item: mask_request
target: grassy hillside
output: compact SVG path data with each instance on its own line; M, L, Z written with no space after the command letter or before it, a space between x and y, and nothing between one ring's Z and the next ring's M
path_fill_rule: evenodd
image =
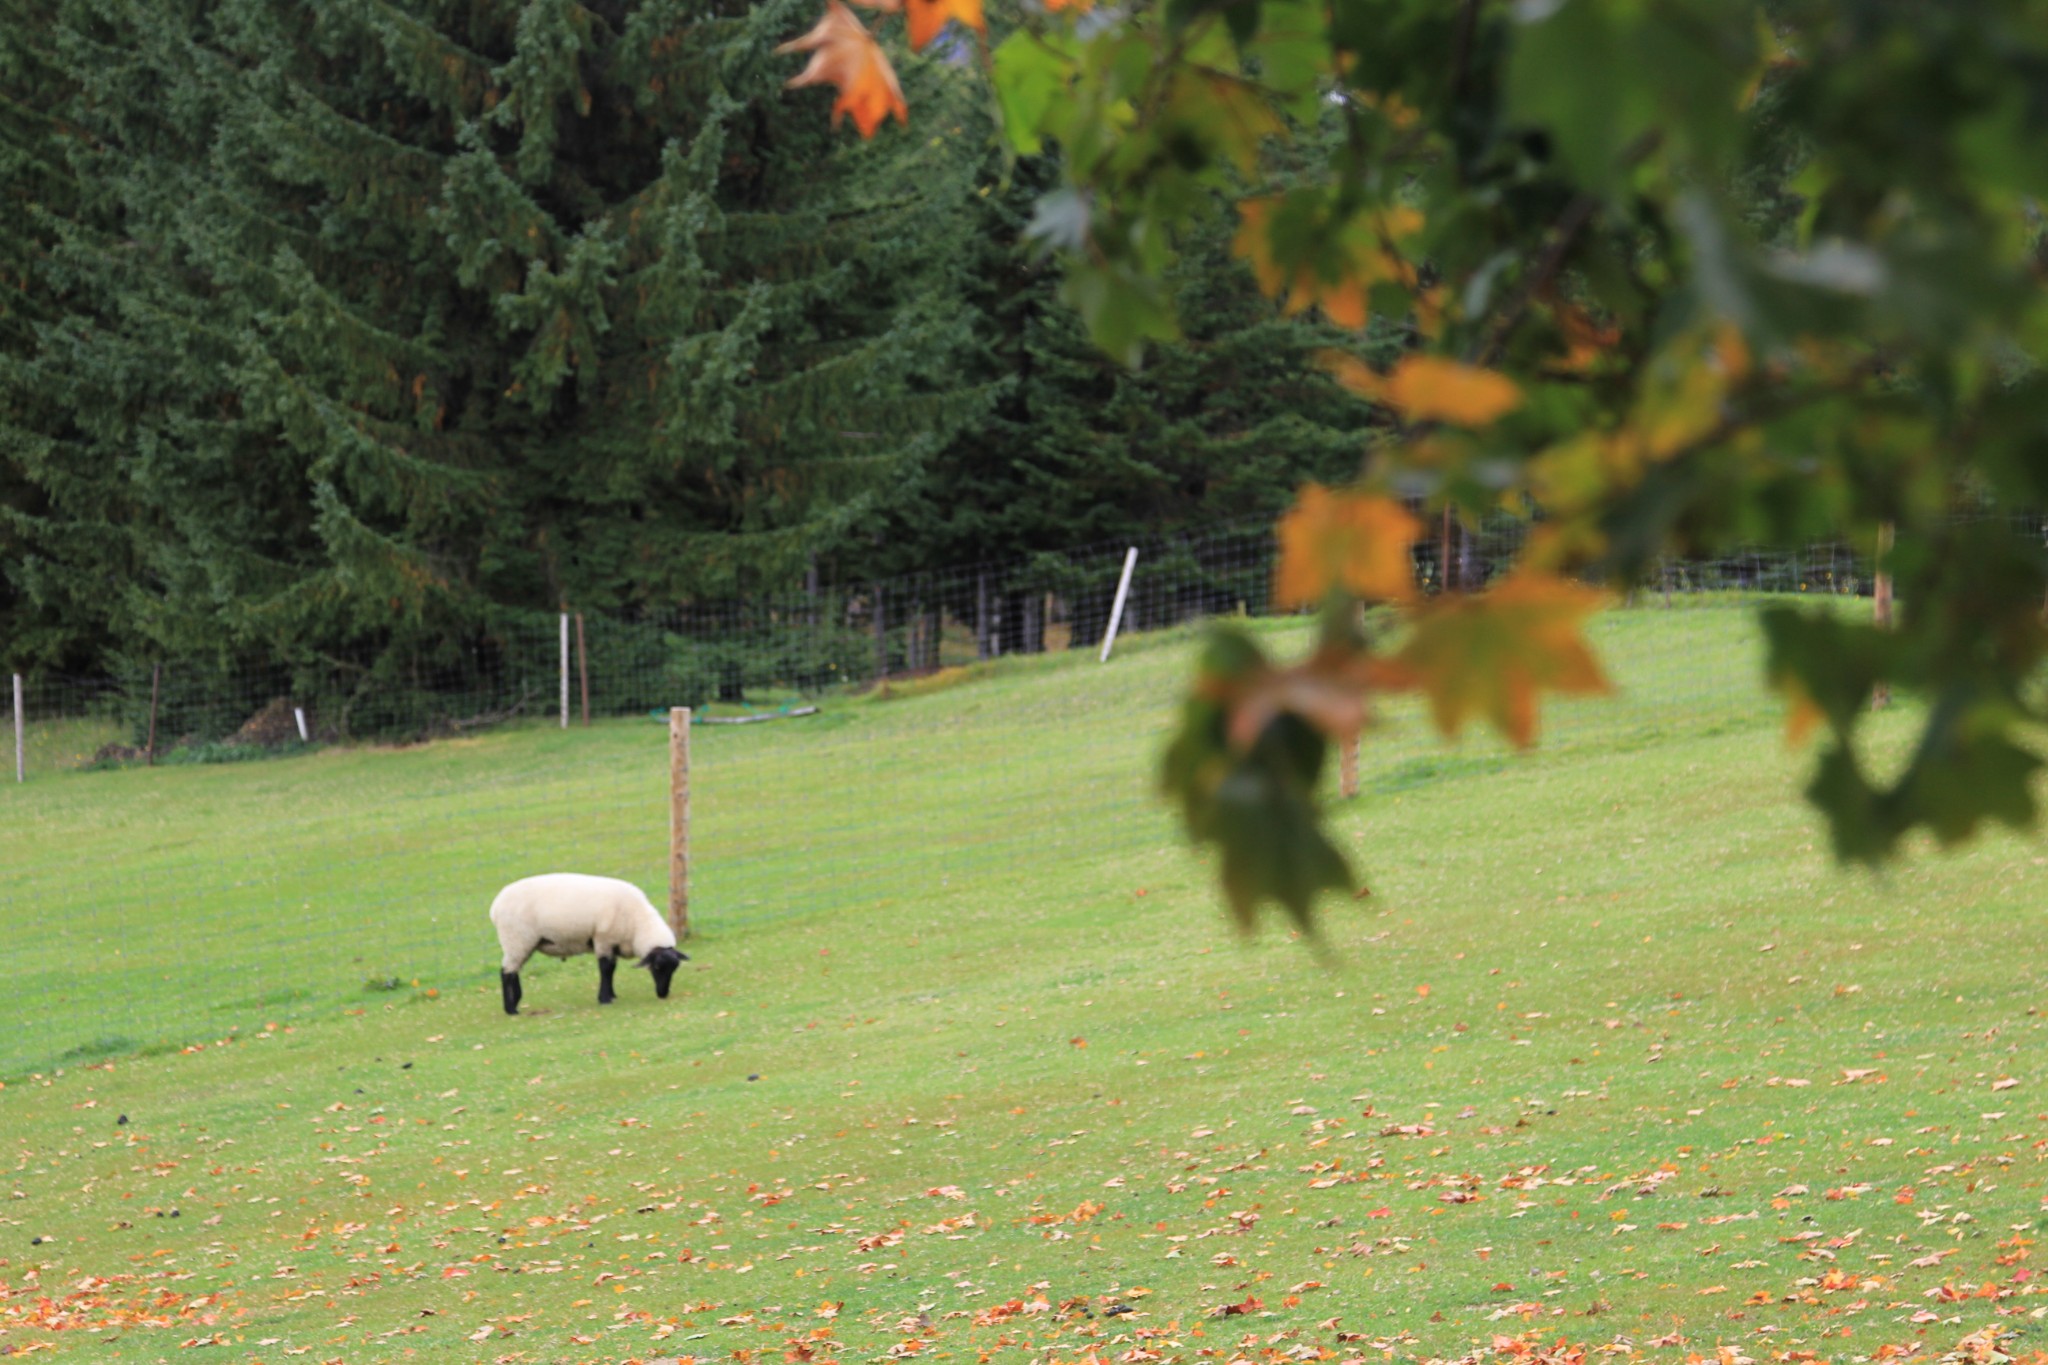
M205 1343L237 1360L941 1360L1526 1358L1561 1341L1625 1358L1875 1359L1973 1349L2040 1347L2032 1241L2043 1198L2041 848L2007 836L1874 877L1836 872L1796 792L1803 759L1783 752L1738 611L1612 613L1600 629L1622 698L1556 709L1539 755L1438 749L1402 714L1368 747L1364 794L1339 812L1373 892L1328 914L1333 970L1281 934L1232 940L1206 879L1148 796L1150 762L1188 660L1186 639L1148 639L1110 665L1039 659L917 698L849 703L820 718L698 732L694 958L660 1004L638 973L600 1010L590 959L530 968L526 1017L500 1014L486 903L510 876L563 865L662 883L666 738L651 720L239 766L65 776L9 793L0 806L8 942L0 1234L0 1354L51 1347L92 1360L176 1360Z

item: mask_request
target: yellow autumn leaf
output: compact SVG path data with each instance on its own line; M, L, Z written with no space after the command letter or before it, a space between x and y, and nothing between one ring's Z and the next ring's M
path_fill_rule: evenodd
M1482 593L1443 595L1415 611L1411 635L1386 669L1388 684L1420 690L1428 699L1437 728L1447 737L1456 737L1470 718L1482 715L1505 737L1523 748L1535 742L1538 693L1543 690L1572 694L1604 694L1612 689L1581 632L1584 619L1604 603L1601 591L1524 566Z
M1334 324L1361 331L1369 318L1368 296L1375 283L1392 282L1421 295L1415 271L1392 247L1402 239L1418 232L1425 222L1419 212L1406 206L1369 211L1323 229L1313 260L1283 263L1274 250L1271 229L1274 212L1283 204L1281 195L1247 199L1239 203L1240 227L1233 241L1233 253L1248 262L1263 292L1282 301L1283 309L1292 315L1317 306ZM1437 299L1418 299L1426 327L1433 329L1441 315Z
M1337 376L1348 388L1396 408L1409 422L1435 421L1470 427L1486 426L1517 408L1523 399L1519 386L1502 374L1438 356L1412 355L1403 357L1384 379L1363 366L1345 369Z
M1318 604L1335 585L1364 600L1406 601L1415 595L1411 547L1422 534L1422 524L1396 501L1385 497L1335 491L1314 483L1303 487L1295 504L1277 525L1280 548L1274 590L1276 604L1283 608Z

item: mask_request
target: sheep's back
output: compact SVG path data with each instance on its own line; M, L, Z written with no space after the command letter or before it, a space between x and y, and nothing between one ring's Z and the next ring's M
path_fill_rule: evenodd
M566 943L588 940L600 933L629 942L647 899L637 887L619 879L575 873L551 873L526 878L507 885L494 900L489 914L502 939L509 929L513 934Z

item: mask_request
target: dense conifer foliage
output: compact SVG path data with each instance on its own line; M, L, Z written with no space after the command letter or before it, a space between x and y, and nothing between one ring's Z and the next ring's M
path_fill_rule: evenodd
M1371 408L1298 362L1336 336L1323 322L1280 317L1219 236L1189 253L1179 279L1189 338L1135 373L1103 360L1057 297L1057 274L1022 233L1033 195L1057 178L1056 151L1007 156L966 44L941 40L896 61L926 125L861 142L832 135L826 90L784 93L792 65L774 49L805 29L809 6L782 0L489 0L8 3L0 50L0 153L5 159L0 330L0 649L10 667L117 673L162 657L341 690L488 671L522 627L559 606L629 614L795 586L816 567L843 580L1022 555L1280 507L1298 480L1346 468Z

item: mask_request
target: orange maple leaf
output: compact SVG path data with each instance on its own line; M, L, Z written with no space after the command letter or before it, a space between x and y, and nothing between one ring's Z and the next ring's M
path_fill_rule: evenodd
M868 30L840 0L827 0L825 15L808 33L775 49L778 54L809 51L812 55L804 70L785 84L790 88L828 82L840 90L832 112L835 127L843 114L850 114L864 138L870 137L891 112L907 126L907 106L892 66Z
M1602 694L1612 689L1580 632L1583 619L1604 603L1602 592L1537 570L1520 568L1483 593L1445 595L1416 612L1412 634L1385 670L1390 684L1420 689L1428 698L1437 727L1447 737L1456 737L1472 714L1483 714L1500 733L1522 748L1533 743L1537 728L1537 693L1542 689L1574 694Z
M1585 374L1593 372L1610 358L1621 339L1621 330L1614 325L1597 322L1588 312L1571 303L1557 301L1554 297L1549 300L1559 333L1566 345L1566 353L1547 362L1545 368L1558 373Z
M909 40L913 50L921 50L942 31L947 20L954 20L985 34L986 28L982 0L854 0L855 4L887 13L907 11Z
M1388 376L1381 377L1354 359L1331 368L1337 380L1353 391L1394 406L1410 421L1438 421L1470 427L1486 426L1518 407L1523 399L1519 386L1502 374L1438 356L1411 355L1403 357Z
M1424 221L1419 213L1404 206L1363 215L1330 235L1316 261L1283 264L1274 248L1272 225L1275 212L1283 206L1281 196L1246 199L1238 203L1241 225L1232 245L1235 254L1249 263L1263 291L1270 296L1286 295L1283 306L1290 314L1318 306L1333 323L1355 330L1363 329L1369 317L1369 292L1375 283L1392 280L1414 292L1418 282L1412 267L1389 250L1390 245L1420 230Z
M1399 503L1384 497L1333 491L1318 484L1307 484L1276 529L1281 544L1273 594L1282 608L1318 604L1333 586L1340 584L1359 598L1404 601L1413 596L1414 586L1410 547L1422 534L1422 525Z
M981 0L905 0L910 45L914 51L920 51L941 32L949 19L986 34L986 23Z

